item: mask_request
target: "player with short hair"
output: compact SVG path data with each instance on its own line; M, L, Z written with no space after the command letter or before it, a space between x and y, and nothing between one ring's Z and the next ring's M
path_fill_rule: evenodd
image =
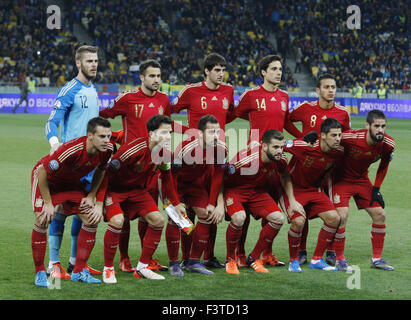
M99 115L105 118L114 118L118 116L122 117L124 133L124 143L128 143L140 137L148 137L146 125L147 121L153 116L159 114L163 114L170 117L172 112L168 96L158 90L161 84L162 66L157 60L149 59L140 63L139 67L141 86L132 90L125 91L116 98L112 106L101 110ZM120 260L120 270L124 272L134 272L128 253L128 248L130 232L130 223L126 215L119 242ZM141 216L138 220L138 232L140 237L141 247L143 247L143 240L148 227L148 223ZM151 176L150 184L150 193L155 201L158 202L158 189L157 185L159 170L157 175ZM183 133L187 128L178 124L173 121L173 131ZM151 266L153 269L162 270L167 268L159 264L157 260L153 259ZM172 228L176 230L169 230L168 235L173 235L180 232L176 225L171 225L166 228Z
M367 115L365 129L357 129L349 130L343 133L341 139L341 144L345 149L343 162L341 168L337 171L342 173L339 179L332 187L332 197L334 205L341 218L341 222L339 228L345 231L345 226L347 222L349 211L349 200L352 196L356 203L358 209L365 209L372 219L371 237L372 249L372 256L371 267L391 271L395 269L386 263L382 258L382 253L386 231L385 218L386 220L385 204L380 192L380 188L388 170L389 163L392 159L395 147L395 143L394 139L385 133L386 129L386 116L382 111L376 110L372 110ZM337 254L337 266L343 270L347 268L344 253L344 241L340 241L340 255ZM372 184L368 175L368 169L370 165L380 159L374 184Z
M262 145L241 150L230 163L235 167L235 173L226 176L224 187L224 198L227 212L231 219L226 232L227 257L226 272L230 274L239 274L235 252L246 216L245 205L256 219L263 218L268 222L263 226L256 244L252 252L247 258L246 264L258 272L267 273L268 271L263 265L260 256L267 247L271 250L273 241L283 224L284 216L272 197L265 191L266 180L279 173L281 182L290 201L290 209L305 215L303 207L295 200L290 176L287 169L286 157L283 153L284 143L284 136L280 131L271 129L265 132L262 137Z
M85 135L87 128L87 124L89 120L99 115L99 103L97 91L92 81L96 77L98 64L98 47L83 45L76 50L75 57L76 66L78 70L77 76L63 86L58 92L54 107L46 123L45 132L51 147L50 154L54 153L60 145L58 137L58 129L61 121L63 125L60 131L60 141L63 143ZM71 250L67 273L61 265L59 254L62 238L64 231L64 226L67 215L62 210L61 206L57 206L54 218L50 225L49 234L49 262L48 271L53 277L57 278L70 279L70 274L75 264L77 251L77 241L81 226L81 221L75 214L73 218L71 232ZM94 172L90 172L88 176L82 178L82 182L89 190ZM89 267L90 274L100 274L102 273Z
M290 113L290 120L294 122L302 122L302 131L305 141L314 142L320 134L321 125L325 118L333 118L339 121L342 127L342 132L349 130L351 126L349 113L348 109L335 103L335 100L337 85L335 76L329 73L325 73L318 76L316 90L319 97L318 101L308 102L306 101L294 108ZM307 263L307 258L306 243L308 232L308 219L302 233L302 237L300 246L299 259L301 265ZM326 253L326 262L331 265L335 265L335 261L336 257L334 251L331 251L332 244L331 243L329 249ZM326 183L326 189L330 188L331 180Z
M257 63L259 72L264 81L261 85L245 91L240 97L238 105L234 109L229 121L237 117L248 120L250 125L250 137L249 142L254 141L260 143L263 135L267 130L274 129L283 132L284 129L297 138L301 137L301 133L290 120L288 105L289 105L289 96L286 92L278 88L281 81L283 60L277 55L267 55ZM247 266L244 246L251 215L247 215L244 224L241 238L238 244L236 260L237 259L239 266L243 267ZM271 248L267 248L263 255L262 262L272 265L280 266L285 264L276 259L272 252Z
M170 167L171 159L171 143L172 121L167 115L155 115L147 121L148 138L138 138L122 145L112 158L108 175L108 189L105 201L106 217L108 224L104 239L104 249L105 263L102 280L106 283L116 283L113 263L125 214L130 221L140 216L147 220L148 226L142 245L142 252L134 273L134 277L161 280L166 278L153 272L149 267L153 255L160 241L165 218L159 211L157 204L149 192L147 183L156 173L158 167L162 173L161 178L164 192L162 197L171 201L180 215L185 215L185 208L180 202L174 188Z
M97 198L97 205L93 202L102 181L114 147L110 144L111 131L110 122L105 119L97 117L90 120L87 127L87 136L77 138L65 143L52 154L44 157L36 164L32 172L31 180L32 200L33 210L35 214L35 221L32 233L31 243L36 275L35 280L35 285L45 287L49 286L44 265L44 259L47 243L47 229L55 213L55 206L59 204L63 206L65 215L78 214L83 223L78 238L78 249L76 261L71 277L72 282L100 283L101 281L92 277L86 267L87 261L94 246L97 226L101 219L104 199ZM90 190L87 192L79 180L93 170L95 170Z
M174 152L173 161L173 174L180 200L193 210L198 217L198 221L192 234L192 245L189 256L185 262L185 269L189 271L209 275L214 273L207 269L205 265L199 262L209 240L211 231L213 226L221 222L224 216L224 203L221 189L227 153L227 148L225 144L222 140L223 136L220 126L216 118L212 115L205 115L198 121L198 130L194 132L195 134L181 142ZM170 271L176 274L183 275L178 259L179 241L172 243L168 243L170 263Z
M332 118L326 118L321 125L321 132L320 137L313 145L309 144L301 139L287 141L286 145L284 150L292 154L293 156L289 163L289 171L292 178L295 199L303 206L307 214L304 216L297 212L289 212L289 221L291 224L288 235L290 256L289 270L293 272L302 272L298 260L298 254L301 237L301 233L306 219L312 219L318 217L325 221L318 236L317 244L309 267L314 269L333 270L337 269L328 265L322 258L327 246L335 237L335 241L341 241L345 236L338 227L340 222L340 218L330 200L320 188L323 180L331 171L339 160L341 160L344 154L344 149L340 146L341 134L341 126L339 122Z
M172 111L178 113L187 108L188 120L188 127L192 129L197 129L200 118L206 115L212 115L216 117L221 129L225 130L225 126L230 114L234 107L234 90L231 85L223 82L227 63L225 58L219 54L215 53L209 53L203 60L202 68L205 77L204 81L188 85L183 88L173 102ZM225 268L224 264L220 263L214 255L214 247L217 229L217 225L213 224L211 227L209 243L204 253L204 262L207 267L212 268ZM182 260L185 261L189 258L191 247L191 241L192 235L187 235L181 232ZM190 210L189 217L193 220L195 216Z

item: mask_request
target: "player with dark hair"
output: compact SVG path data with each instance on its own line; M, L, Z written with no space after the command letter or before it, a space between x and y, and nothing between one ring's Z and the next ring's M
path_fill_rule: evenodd
M237 244L240 239L243 225L246 218L246 213L244 206L248 206L248 211L257 219L262 218L268 221L262 228L257 242L253 250L246 260L247 265L251 267L257 272L267 273L268 271L263 265L260 256L268 246L271 251L272 244L284 221L284 216L272 197L265 191L266 180L275 175L280 175L280 180L290 201L290 210L305 214L303 207L295 201L291 179L288 172L286 158L283 153L284 143L284 136L279 130L267 130L262 137L262 145L251 149L247 148L239 152L230 163L235 167L235 173L226 176L224 187L224 198L227 212L231 219L226 232L227 257L226 272L230 274L239 274L238 266L235 255Z
M394 268L386 263L382 258L382 253L386 231L385 218L386 220L385 204L382 196L380 192L380 188L388 170L389 163L392 159L395 147L395 143L394 139L385 133L386 129L386 118L384 112L377 110L372 110L367 115L365 129L355 129L347 131L342 134L341 143L345 150L344 155L344 159L341 168L337 171L342 172L339 180L332 188L332 198L337 211L341 218L340 228L340 232L344 232L348 217L349 211L349 200L352 196L356 203L358 209L365 209L372 219L371 237L372 249L372 256L371 267L386 270L394 270ZM337 254L337 265L341 270L345 270L347 266L344 255L344 241L340 241L340 255ZM368 169L370 165L380 159L374 184L372 184L368 176Z
M280 56L276 55L267 55L258 62L258 68L260 75L264 80L263 84L251 89L245 91L240 97L238 105L234 109L229 121L233 120L236 117L242 118L248 120L250 125L250 135L249 144L253 141L261 143L262 136L267 130L274 129L283 132L284 129L297 138L301 137L301 133L289 119L289 111L288 107L289 101L289 97L286 92L278 88L281 81L282 73L282 60ZM250 219L248 214L243 227L242 235L237 250L237 258L239 266L243 267L247 266L244 246ZM271 248L263 253L262 261L271 265L280 266L285 264L279 261L272 253Z
M210 238L210 234L213 226L221 222L224 216L224 204L221 187L224 173L224 169L227 153L227 147L222 139L222 133L217 119L212 115L205 115L199 120L197 134L185 140L176 148L173 158L173 174L180 200L193 210L198 218L198 221L192 234L192 246L184 266L186 270L212 276L213 272L207 269L205 265L199 262ZM167 243L169 251L170 265L170 271L175 275L184 275L178 260L179 243L177 238L174 243Z
M335 237L335 241L342 241L345 236L342 232L340 235L338 227L340 222L340 218L330 200L320 188L323 180L331 171L337 162L341 160L344 154L344 149L340 146L341 134L341 126L339 122L332 118L326 118L321 125L321 131L320 138L312 145L300 139L287 141L284 151L294 154L289 164L289 171L292 178L295 198L304 208L307 214L304 216L297 212L289 212L289 221L291 224L288 235L290 256L290 261L289 270L292 272L301 272L298 260L298 254L301 237L301 233L306 219L312 219L320 216L324 223L318 236L317 244L310 264L310 268L327 270L336 270L336 268L328 265L322 258L327 246Z
M290 120L294 122L302 122L302 132L304 136L304 140L312 143L316 141L320 133L321 123L328 118L333 118L339 121L342 127L342 132L346 131L350 129L350 116L347 108L339 105L335 103L335 99L337 87L335 75L325 73L318 76L316 90L319 97L318 101L309 102L305 102L295 107L290 114ZM300 264L305 264L307 260L306 242L308 233L308 219L303 230L299 255ZM327 250L326 255L326 260L328 264L335 265L335 254L332 250ZM329 189L332 178L326 184L326 189Z
M161 84L162 66L157 60L149 59L142 62L139 66L141 86L135 89L123 92L114 101L113 105L100 111L100 116L107 118L114 118L118 116L122 117L124 133L123 143L130 142L140 137L148 137L146 126L147 121L154 115L161 114L171 117L171 108L168 96L158 90ZM124 272L134 272L128 253L128 248L130 233L130 223L126 215L120 238L119 250L120 252L120 270ZM159 171L158 174L151 176L149 191L156 203L158 199L158 188L157 184ZM143 246L144 237L148 227L148 223L141 216L138 220L138 230L141 246ZM157 270L167 270L166 266L161 266L157 260L153 259L150 267ZM178 124L173 122L173 131L183 133L187 128ZM178 226L171 225L166 228L175 228L167 234L179 233Z
M94 204L94 199L100 186L114 147L110 144L111 130L111 124L104 118L93 118L88 122L87 131L87 136L77 138L65 143L52 154L47 155L38 162L32 172L31 182L33 210L35 214L35 220L31 243L36 275L34 283L38 286L49 286L44 265L44 258L47 242L47 227L53 218L55 206L59 204L63 206L65 215L78 214L83 223L78 238L78 249L75 265L71 277L71 281L90 283L100 283L101 281L92 277L85 267L89 256L94 246L97 226L102 217L103 199L97 197L97 205ZM91 189L87 192L80 182L80 179L95 169Z
M161 176L164 199L170 200L179 214L184 215L185 211L175 192L170 170L171 156L171 142L172 122L170 118L164 115L155 115L147 121L148 138L142 137L122 145L114 155L111 161L107 179L108 189L105 200L106 218L108 225L104 239L104 249L105 263L102 280L106 283L116 283L113 261L115 256L121 230L126 215L130 221L141 215L149 223L142 245L142 252L134 273L134 277L160 280L166 278L153 272L149 267L153 255L160 241L165 219L158 209L157 203L150 194L146 184L156 172L157 168L162 172Z
M97 91L92 81L96 77L98 64L98 47L85 45L80 47L76 50L75 59L76 65L78 72L77 76L66 84L58 91L56 101L53 109L46 124L46 135L51 147L50 154L54 153L60 145L58 137L58 128L61 122L63 122L63 126L60 131L60 141L64 143L71 140L85 135L88 121L93 118L98 116L99 112L99 103ZM64 226L67 215L62 210L61 206L57 206L55 215L53 220L50 224L49 233L49 264L47 272L55 278L69 279L72 270L75 264L77 251L77 240L80 230L82 222L75 214L73 217L71 232L71 250L67 273L60 264L60 260L59 253L64 231ZM81 179L86 189L89 189L94 172L90 172L87 177ZM100 274L102 273L89 267L90 274Z
M202 67L205 77L204 81L188 85L182 89L177 97L173 102L172 111L177 113L187 108L188 120L188 125L190 129L197 129L200 118L207 114L215 116L220 126L224 131L230 113L234 107L234 90L232 86L223 82L227 62L224 57L216 53L211 53L206 55L203 61ZM214 245L216 237L216 225L212 225L210 240L204 254L204 263L211 268L224 268L224 264L220 263L214 255ZM187 235L182 232L182 260L186 261L189 257L192 235ZM189 217L193 220L195 216L191 211Z

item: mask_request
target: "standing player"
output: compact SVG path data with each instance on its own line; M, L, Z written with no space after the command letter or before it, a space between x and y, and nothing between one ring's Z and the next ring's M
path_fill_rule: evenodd
M198 221L192 234L192 247L188 258L185 262L185 268L192 272L197 272L203 274L211 275L214 273L208 270L200 261L202 255L210 238L210 232L214 225L222 221L224 214L224 205L221 188L224 172L223 166L224 166L227 153L227 149L225 143L220 140L222 134L217 118L211 115L207 115L202 117L198 123L198 130L196 135L183 141L176 149L173 159L173 174L180 199L184 203L191 208L198 217ZM179 244L176 240L172 245L168 243L169 248L170 268L173 275L184 275L178 262L178 256ZM211 180L211 187L207 187Z
M155 60L150 59L141 63L139 67L141 84L140 87L123 93L116 98L112 107L101 110L99 115L105 118L114 118L118 116L122 117L124 132L124 143L128 143L140 137L148 137L146 125L147 121L154 115L161 114L171 117L171 108L168 96L158 90L161 84L161 66L159 62ZM130 229L130 224L126 216L120 238L120 270L124 272L132 272L134 271L128 255L128 248ZM158 174L151 177L149 190L156 204L158 200L158 189L157 184L158 178ZM138 230L142 247L144 237L148 227L148 223L143 218L139 218L138 223ZM186 129L178 124L173 122L174 131L182 133ZM179 233L178 227L174 225L166 228L174 228L166 234L174 234ZM152 265L154 269L165 268L158 264L157 260L153 260Z
M74 139L64 144L54 153L43 158L37 163L32 172L31 184L32 188L32 202L35 219L31 242L35 271L35 285L48 287L48 282L44 265L44 258L47 242L47 228L54 215L56 205L62 204L66 215L78 214L83 222L78 240L78 250L76 262L71 277L71 281L90 283L100 283L101 281L92 277L85 267L89 256L94 246L97 226L102 217L103 199L96 198L98 203L94 206L94 200L104 176L105 171L112 154L113 147L110 142L111 126L107 120L98 117L90 120L87 127L87 136ZM88 194L79 180L95 169L95 173Z
M75 55L75 60L78 71L78 75L59 90L54 107L46 124L46 135L51 147L50 154L54 153L60 145L58 137L58 128L62 120L64 125L60 132L61 141L63 143L86 134L87 124L90 119L98 116L98 95L92 81L96 77L98 64L98 48L84 45L78 48ZM69 274L65 272L60 263L59 252L63 235L66 216L62 210L61 206L58 205L56 214L50 225L49 234L49 262L48 273L52 274L54 278L70 278ZM66 271L71 272L75 264L77 251L77 240L81 226L81 220L75 215L72 223L71 236L72 238L69 265ZM91 171L87 177L82 178L82 182L89 190L93 175ZM102 274L98 271L90 268L91 274Z
M290 120L288 107L289 101L289 97L286 92L278 88L281 81L282 73L282 58L276 55L269 55L262 58L258 63L258 68L260 75L264 80L264 83L255 88L245 91L239 99L239 103L233 112L230 121L236 117L242 118L248 120L250 125L250 138L249 142L254 141L260 143L264 132L271 129L279 130L282 133L284 128L291 134L297 138L301 137L301 133ZM251 216L247 215L243 228L242 236L237 249L237 259L240 266L247 266L244 245ZM263 262L273 265L285 265L277 260L270 249L263 254ZM258 135L253 136L253 130L257 130Z
M204 58L203 65L203 71L205 76L205 80L201 82L188 85L181 90L172 107L172 111L177 113L187 108L188 118L188 125L190 129L197 129L200 118L206 115L213 115L217 120L221 129L225 130L228 116L234 106L234 91L232 86L223 82L226 65L226 61L224 57L216 53L210 53ZM216 233L216 225L212 225L209 243L204 254L204 261L207 267L224 268L224 264L219 262L214 255L214 248ZM182 234L182 244L183 260L188 259L191 246L191 235ZM189 218L193 219L193 215Z
M28 113L28 103L29 105L28 97L28 93L30 92L28 87L29 85L30 77L26 77L24 81L21 82L20 88L21 94L20 92L20 97L19 104L14 107L12 111L14 114L18 108L19 106L23 104L24 100L26 103L26 105L24 109L24 113Z
M344 146L345 152L343 164L340 170L342 172L341 177L332 189L333 201L338 213L341 218L340 228L343 233L348 217L349 198L354 197L358 209L365 209L372 219L371 239L372 247L372 257L371 266L375 268L386 270L394 270L394 268L386 263L382 258L382 254L386 230L385 221L386 213L384 209L385 204L379 190L388 170L389 163L392 158L395 146L395 140L385 133L386 127L386 118L384 112L377 110L373 110L368 113L366 120L366 129L351 130L347 131L342 134L341 145ZM371 164L381 159L378 167L374 186L370 181L368 174L368 169ZM344 254L344 241L340 242L340 255L337 254L337 266L343 268L346 264Z
M226 272L232 274L239 274L237 262L235 258L235 250L240 239L243 225L246 218L245 205L256 219L262 218L268 221L261 230L259 238L252 252L247 258L246 263L256 271L266 273L268 272L260 258L261 253L269 247L270 251L273 241L284 222L284 217L274 200L265 190L266 180L278 174L280 175L280 180L290 201L289 209L305 215L304 210L300 204L295 201L291 179L288 172L286 159L283 153L284 145L284 136L279 130L267 130L262 137L262 146L246 149L239 152L231 162L236 171L233 175L226 176L224 187L224 198L228 214L231 218L226 234L227 255Z
M307 214L306 217L297 212L290 212L289 221L291 220L291 226L288 234L290 255L290 261L289 270L293 272L301 272L298 260L298 250L301 238L301 233L305 223L305 220L320 217L324 222L318 237L317 245L310 264L310 268L329 270L336 270L336 268L332 267L325 263L322 257L329 242L333 241L335 235L335 241L342 241L345 236L338 227L340 222L340 218L335 209L332 203L325 193L320 189L323 180L336 164L344 156L344 149L340 146L341 134L341 126L339 122L332 118L327 118L322 122L320 139L311 145L304 141L299 139L287 142L284 150L293 154L293 156L289 163L289 171L292 178L295 199L303 206Z
M334 102L337 87L335 77L328 73L318 76L316 91L319 97L318 101L310 102L305 102L294 108L290 114L290 120L294 122L302 122L302 132L305 137L305 140L314 142L319 134L322 122L328 118L333 118L339 121L342 127L342 132L350 129L350 118L348 110L344 107L337 104ZM306 242L308 233L308 219L302 233L302 237L299 255L300 264L305 264L307 260ZM326 262L334 266L336 257L334 252L329 249L326 253ZM327 189L329 187L327 183Z
M113 264L122 226L124 220L123 215L127 216L130 221L141 215L149 223L142 245L142 253L134 273L135 277L160 280L165 279L148 268L154 252L160 242L164 221L163 215L159 211L157 205L147 189L147 184L159 167L162 173L161 178L164 198L170 200L179 214L184 215L185 211L184 206L179 202L177 194L174 188L170 167L171 159L171 142L172 122L170 118L164 115L155 115L147 121L148 138L142 137L122 145L111 160L108 178L108 190L105 202L106 216L108 224L104 239L104 249L105 263L102 280L106 283L116 283ZM167 151L169 156L165 163L156 161L156 157L163 153L164 159Z

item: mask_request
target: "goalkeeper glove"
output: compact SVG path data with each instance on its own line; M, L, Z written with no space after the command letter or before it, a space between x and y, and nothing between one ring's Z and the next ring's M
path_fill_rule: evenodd
M310 132L306 134L303 138L304 141L311 144L314 144L315 142L318 138L318 133L315 131L310 131Z
M385 207L385 203L381 194L379 190L381 189L378 187L373 186L372 191L371 197L370 206L376 201L384 208Z

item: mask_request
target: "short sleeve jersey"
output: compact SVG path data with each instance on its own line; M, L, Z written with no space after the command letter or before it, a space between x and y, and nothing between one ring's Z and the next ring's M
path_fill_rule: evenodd
M87 137L83 136L72 140L61 145L52 155L48 155L41 159L40 162L44 167L47 172L47 177L50 185L57 185L60 187L75 185L80 185L80 178L85 176L97 167L103 170L106 170L113 151L113 147L111 144L107 151L103 152L98 152L91 156L87 153L86 146Z
M233 98L234 91L231 85L223 83L216 90L209 89L203 80L203 82L188 85L184 88L181 91L173 102L172 109L172 113L178 113L187 108L188 118L188 124L189 128L197 129L200 118L208 114L214 115L219 122L221 128L225 130L225 126L227 119L227 114L234 108L234 96Z
M335 103L330 109L325 109L321 108L319 104L319 100L312 102L305 102L299 105L293 109L290 113L290 120L293 122L302 122L302 132L304 136L311 131L315 131L320 134L321 125L323 121L327 118L333 118L339 121L342 127L342 132L346 131L350 129L350 118L349 114L348 109Z
M171 110L168 96L162 92L156 91L155 96L149 96L145 94L140 87L136 89L124 92L115 99L112 107L101 110L99 115L105 118L114 118L117 116L122 116L122 119L124 131L124 143L130 142L140 137L148 137L146 126L147 121L153 116L158 114L171 115Z
M286 118L289 116L289 108L288 110L289 96L285 91L278 89L272 92L267 90L261 85L257 87L246 91L240 97L238 105L234 109L234 114L238 117L249 120L250 125L250 129L258 129L258 141L261 141L264 132L271 129L275 129L283 132Z
M331 149L327 154L321 150L319 139L312 146L300 139L286 141L284 151L291 153L293 156L289 163L289 170L292 180L294 188L316 188L320 186L322 180L326 173L342 159L344 154L344 148L340 146L335 149Z
M374 145L368 145L367 140L366 142L367 129L353 129L343 133L341 139L341 144L345 150L344 163L341 169L343 172L343 179L354 180L368 177L368 169L371 164L381 159L381 161L391 161L395 147L395 142L393 138L388 135L385 135L383 141L379 142Z

